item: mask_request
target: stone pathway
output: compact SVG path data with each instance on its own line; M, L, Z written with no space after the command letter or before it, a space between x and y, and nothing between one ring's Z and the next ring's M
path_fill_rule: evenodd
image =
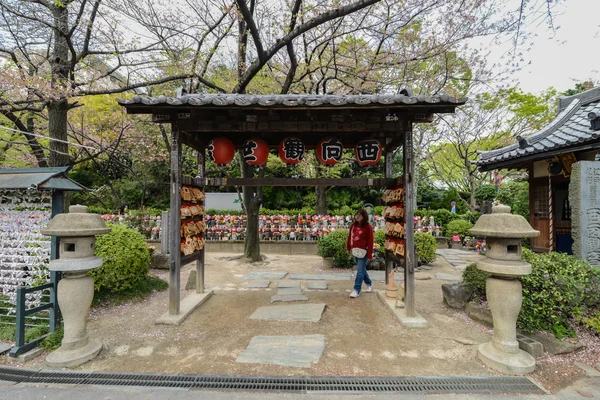
M279 281L277 285L277 288L300 288L301 283L302 282L298 281L282 280L284 281Z
M339 273L317 274L290 274L289 279L294 280L322 280L329 281L348 280L352 280L352 272L341 272Z
M326 305L323 303L319 303L315 304L290 305L274 306L269 306L259 307L250 317L250 319L259 320L297 321L319 322Z
M328 286L328 283L325 281L310 281L312 282L308 282L307 287L310 290L327 290Z
M281 302L290 302L303 301L307 301L309 300L308 296L299 294L300 295L277 295L271 296L270 303Z
M302 293L302 291L300 287L299 286L297 287L285 287L278 289L277 294L278 295L301 295Z
M456 249L438 249L435 254L441 256L449 263L459 271L463 272L469 264L470 265L474 261L467 259L467 256L471 257L479 255L473 251L462 250Z
M246 284L246 288L268 288L270 284L270 280L251 280Z
M253 338L247 348L237 357L236 362L243 363L249 363L272 364L283 366L310 368L312 363L317 363L324 352L325 346L325 335L315 335L293 336L257 336Z
M246 280L276 280L284 278L289 272L283 271L252 271L243 276L241 279Z

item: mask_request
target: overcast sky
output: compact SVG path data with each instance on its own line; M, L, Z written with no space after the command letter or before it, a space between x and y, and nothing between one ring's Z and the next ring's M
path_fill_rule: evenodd
M526 63L532 61L516 76L523 91L537 93L551 86L561 91L574 87L575 83L591 79L598 83L600 79L600 0L566 0L562 6L556 6L557 14L554 21L559 29L553 32L544 24L537 28L538 36L535 40L533 49L524 55Z

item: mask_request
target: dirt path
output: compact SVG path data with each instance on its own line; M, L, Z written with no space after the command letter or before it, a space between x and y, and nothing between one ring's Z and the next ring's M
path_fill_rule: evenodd
M276 281L272 282L270 289L246 289L242 276L252 270L280 270L292 273L324 273L319 256L273 256L261 265L250 265L222 254L208 254L207 258L206 277L207 287L215 291L214 296L196 311L180 326L155 325L154 320L168 308L167 292L156 293L141 302L110 308L95 308L90 313L88 329L90 336L101 340L106 347L97 358L78 368L84 370L134 372L156 372L202 374L316 375L350 376L355 375L410 375L497 376L501 374L484 366L477 358L477 346L491 339L492 330L469 319L464 313L446 307L442 301L441 285L446 282L434 279L435 273L458 273L439 256L431 270L417 273L416 290L417 311L429 322L429 329L407 330L400 325L374 294L361 293L359 299L349 299L352 281L330 281L327 291L306 291L306 282L302 283L303 291L309 298L309 303L324 303L328 305L319 323L250 320L249 316L259 307L269 305L270 298L276 291ZM300 335L323 334L326 338L326 347L322 359L311 368L301 368L235 363L237 356L245 349L252 337L266 335ZM531 377L552 388L584 375L576 368L558 368L555 364L542 364ZM34 368L44 368L44 355L23 365ZM189 264L182 271L182 288L191 269ZM152 271L166 279L167 271ZM375 289L383 290L383 283L376 282ZM187 294L182 289L182 298Z

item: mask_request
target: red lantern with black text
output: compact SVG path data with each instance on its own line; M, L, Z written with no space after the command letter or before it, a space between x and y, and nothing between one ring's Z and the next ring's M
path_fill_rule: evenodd
M358 163L362 166L369 166L377 164L381 157L382 153L382 149L381 145L378 140L371 138L367 138L369 139L362 140L357 143L355 147L355 156Z
M303 159L305 151L305 146L301 139L292 137L289 137L282 140L279 145L278 152L279 156L282 161L288 165L296 165Z
M243 157L247 164L259 166L265 164L268 158L269 150L267 143L263 140L259 138L252 138L243 143L242 150Z
M316 154L319 161L322 165L332 166L336 164L341 160L343 153L343 147L342 143L339 139L330 137L321 140L318 144L316 148Z
M207 150L208 155L213 162L218 165L221 166L228 164L232 161L235 153L235 148L233 144L229 139L222 137L217 137L209 142Z

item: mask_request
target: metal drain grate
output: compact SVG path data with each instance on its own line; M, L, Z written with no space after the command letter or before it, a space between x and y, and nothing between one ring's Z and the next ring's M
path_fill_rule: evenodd
M319 393L398 393L429 394L452 393L513 393L544 394L543 390L530 380L524 377L285 377L226 375L189 375L165 374L49 371L40 371L6 367L0 367L0 380L17 382L44 383L55 383L81 385L97 385L180 388L187 389L215 389L272 392Z

